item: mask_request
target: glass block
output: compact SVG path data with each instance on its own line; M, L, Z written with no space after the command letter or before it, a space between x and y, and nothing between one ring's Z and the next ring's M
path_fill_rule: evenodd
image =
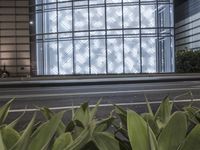
M142 38L142 72L145 73L155 73L156 71L156 38L152 37L148 37L150 38Z
M45 12L43 18L44 16L43 21L44 34L45 33L50 33L57 32L57 16L56 11L51 11L53 12Z
M125 72L128 73L139 73L140 71L140 42L139 38L125 38L124 41L124 47L125 59L124 57L125 61Z
M141 5L141 27L145 28L146 27L155 27L156 25L156 5Z
M123 49L122 40L121 38L118 38L114 39L108 39L107 42L107 49L108 61L107 59L108 63L108 73L123 73Z
M45 42L44 45L44 74L47 75L58 75L58 66L57 51L57 42Z
M91 73L94 74L105 74L106 72L106 56L105 43L105 39L94 39L93 41L92 39L90 44L91 44L90 48L91 54Z
M104 2L104 0L89 0L90 2L90 4L103 4ZM105 1L106 1L107 0L105 0Z
M76 74L89 74L89 45L88 40L75 40L75 50L74 48L75 56L75 64Z
M59 41L59 68L60 74L73 74L73 50L72 41Z
M61 10L63 11L58 11L58 31L60 32L64 32L71 31L72 29L72 11L70 10Z
M124 20L124 28L138 28L139 26L139 6L124 6L124 12L123 10Z
M122 12L121 7L107 7L107 28L110 29L122 28Z
M101 29L105 29L105 9L100 7L101 8L90 8L90 29L93 30Z
M84 30L88 30L88 9L75 9L74 12L74 18L75 30L77 31Z

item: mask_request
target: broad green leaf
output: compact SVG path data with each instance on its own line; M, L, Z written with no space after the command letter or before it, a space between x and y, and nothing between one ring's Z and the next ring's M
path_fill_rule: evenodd
M137 114L136 112L129 110L127 112L127 118L128 134L131 145L133 150L157 150L157 143L155 142L156 140L152 130L148 126L148 124L144 121L142 117ZM152 138L154 139L151 139Z
M64 113L65 112L61 112L57 114L48 121L38 128L39 129L35 131L32 138L31 137L31 141L29 145L28 150L44 150L47 146L55 133L57 131L58 125L59 125L61 120Z
M6 150L6 148L2 138L2 134L0 130L0 150Z
M155 118L157 122L158 126L160 129L164 127L166 125L170 118L173 104L172 101L171 103L169 97L166 97L162 102L159 107L155 115Z
M111 117L102 120L98 122L97 123L95 130L95 132L102 132L107 130L112 124L115 119L114 117L110 116Z
M154 116L151 106L146 96L145 95L145 99L147 104L148 113L153 116Z
M113 136L113 135L107 132L96 132L95 134L94 132L93 138L94 139L92 139L94 143L95 143L99 150L120 150L119 143Z
M24 115L25 113L24 111L22 114L13 121L8 125L9 127L14 128L16 125Z
M5 127L1 129L1 130L3 141L7 149L9 149L14 145L16 144L20 137L20 135L17 131L10 127L9 126L5 126Z
M30 139L32 132L34 124L36 114L35 116L35 113L32 119L26 128L17 142L11 149L12 150L27 150L28 145L30 141Z
M67 133L64 133L59 136L55 141L53 145L53 146L52 150L63 150L64 149L73 142L73 140L71 135L68 131Z
M85 126L87 126L90 120L90 113L88 105L88 103L85 103L81 105L80 108L76 109L74 116L73 121L77 120L81 122L83 122L81 123Z
M73 143L72 143L66 148L63 150L79 150L84 147L87 143L91 141L91 136L92 138L93 132L94 130L96 125L94 124L96 123L91 122L88 127L85 128L76 139L74 139Z
M13 102L14 98L9 101L4 105L0 108L0 125L4 122L8 114L8 112L10 108L11 103Z
M165 127L160 134L160 135L158 139L158 144L159 150L177 150L181 143L184 139L186 135L187 129L187 120L186 115L182 112L177 112L173 114L173 115L166 126Z
M55 113L48 108L44 107L42 108L40 108L40 110L46 119L49 120L54 116L55 116ZM57 130L57 134L60 135L64 133L66 129L65 125L61 119L61 121L59 125Z
M119 116L123 126L125 127L123 128L127 128L127 111L125 111L122 107L115 105L115 111L118 115Z
M149 113L145 113L141 115L143 118L148 124L154 133L156 137L159 135L159 129L154 117L155 116L153 116Z
M180 147L180 150L199 150L200 148L200 125L196 125L194 129L193 127L193 129L189 134L186 139L181 149Z
M95 116L98 108L100 104L101 100L102 99L100 99L95 106L90 112L90 122L93 118L94 119Z

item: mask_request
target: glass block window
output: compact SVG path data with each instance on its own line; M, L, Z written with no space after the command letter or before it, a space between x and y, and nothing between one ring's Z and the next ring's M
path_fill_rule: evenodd
M37 75L60 75L83 74L113 74L146 73L174 72L174 35L173 12L173 2L168 0L97 0L78 0L74 1L68 0L43 0L45 1L35 0L35 33L36 53Z

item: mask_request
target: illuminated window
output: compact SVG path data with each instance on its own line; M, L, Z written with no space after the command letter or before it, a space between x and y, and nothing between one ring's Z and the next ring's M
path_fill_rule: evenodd
M170 0L100 0L78 0L74 1L68 0L43 0L45 1L36 0L35 10L36 20L36 37L37 61L37 75L80 74L96 74L145 73L174 72L174 40L173 9L173 2Z

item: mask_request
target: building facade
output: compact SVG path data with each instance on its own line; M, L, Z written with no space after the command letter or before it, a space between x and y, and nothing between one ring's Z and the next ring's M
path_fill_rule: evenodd
M175 29L175 37L176 45L175 43L176 50L186 50L184 49L199 50L200 48L200 6L200 1L194 0L185 0L181 2L183 3L177 4L175 11L175 22L176 20Z
M84 74L118 74L141 73L149 73L174 72L174 13L173 0L72 0L37 0L31 4L32 12L31 18L34 20L34 29L30 30L32 31L32 49L36 49L36 53L34 55L34 50L32 51L34 56L32 59L34 68L37 75L61 75Z
M27 0L0 0L0 70L2 70L6 65L6 69L10 74L12 76L25 76L30 73L31 68L30 53L30 48L29 19L29 1Z

